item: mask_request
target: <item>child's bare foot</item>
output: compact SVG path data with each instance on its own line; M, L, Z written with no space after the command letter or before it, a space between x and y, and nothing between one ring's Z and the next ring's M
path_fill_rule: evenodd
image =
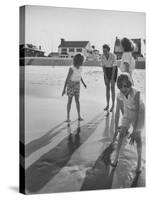
M65 120L64 122L68 123L72 121L69 119Z
M137 173L135 174L140 174L142 170L141 171L141 167L138 166L135 171Z
M110 112L112 112L114 108L114 105L113 105L110 110Z
M80 117L79 116L78 121L83 121L84 119Z
M109 105L108 105L103 109L106 111L109 109Z

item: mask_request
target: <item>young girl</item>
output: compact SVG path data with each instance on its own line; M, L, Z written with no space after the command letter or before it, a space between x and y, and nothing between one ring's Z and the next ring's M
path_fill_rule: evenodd
M112 166L116 166L119 154L120 149L122 144L123 138L128 135L128 131L130 127L131 125L133 129L133 130L131 134L129 136L130 140L130 144L134 144L135 141L137 145L138 162L137 163L136 173L141 171L141 155L142 149L141 134L141 130L143 127L144 123L144 119L145 113L144 104L140 97L140 92L134 88L132 88L132 84L130 75L126 73L125 74L121 74L118 78L117 83L117 85L120 91L118 94L117 99L117 103L115 117L115 133L116 131L117 133L120 114L121 109L123 114L122 118L121 125L119 129L119 139L117 147L116 156L113 163L112 162Z
M123 53L122 56L121 65L120 63L120 68L121 72L126 72L130 74L132 80L133 80L132 77L132 73L135 68L135 61L132 55L132 51L134 50L134 46L132 42L127 38L123 38L121 41L121 45Z
M67 89L68 100L67 107L67 118L66 122L70 122L70 113L71 105L73 97L74 96L75 98L76 105L78 116L78 120L81 121L83 120L80 114L80 104L79 100L80 92L80 80L86 89L86 87L87 87L83 80L81 76L82 71L82 67L81 67L83 63L84 59L84 57L80 54L78 54L74 56L73 61L73 66L69 68L69 71L65 82L64 87L62 94L62 97L66 92L66 87Z

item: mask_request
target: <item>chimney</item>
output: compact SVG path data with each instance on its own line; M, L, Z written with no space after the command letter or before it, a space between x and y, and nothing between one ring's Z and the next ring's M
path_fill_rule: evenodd
M65 40L62 38L61 39L61 46L63 44Z

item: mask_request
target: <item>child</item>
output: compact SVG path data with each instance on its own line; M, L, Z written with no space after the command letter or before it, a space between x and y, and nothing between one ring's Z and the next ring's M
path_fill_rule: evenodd
M80 54L76 54L73 59L73 66L69 68L69 71L65 82L64 87L62 94L62 97L66 92L66 86L67 88L68 101L67 106L67 118L66 122L70 122L70 113L71 105L73 97L74 95L75 99L76 105L78 116L78 120L81 121L83 120L80 114L80 104L79 100L80 92L80 80L86 89L86 87L87 87L83 80L81 76L82 71L82 67L81 67L83 63L84 59L84 57Z
M135 61L133 57L132 56L132 51L134 50L134 46L132 42L127 38L123 38L121 41L121 45L123 53L122 56L121 65L120 63L120 68L121 72L126 72L130 74L132 80L133 80L132 77L132 73L135 68Z
M119 154L120 149L122 144L123 138L127 136L128 135L128 131L131 125L133 129L132 134L129 135L130 140L130 144L134 144L135 141L137 145L137 148L138 160L137 165L136 172L141 172L141 155L142 149L141 134L141 130L144 124L144 119L145 113L144 104L140 98L140 92L138 91L134 88L132 88L132 84L130 75L126 73L125 74L121 74L118 78L117 83L118 88L120 91L118 94L117 99L117 103L115 117L115 132L117 132L120 113L121 109L123 114L122 118L121 125L119 129L119 140L117 146L116 156L114 161L111 166L116 166Z

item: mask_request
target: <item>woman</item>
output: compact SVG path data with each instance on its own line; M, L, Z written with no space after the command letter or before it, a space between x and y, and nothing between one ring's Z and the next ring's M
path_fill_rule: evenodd
M110 53L110 47L106 44L104 45L103 46L103 55L101 57L101 61L103 69L104 74L104 78L106 89L106 98L107 104L105 108L104 109L105 111L109 109L110 94L110 90L111 88L112 100L112 105L110 109L110 112L112 112L114 108L115 98L115 84L117 77L117 65L116 58L114 54Z

